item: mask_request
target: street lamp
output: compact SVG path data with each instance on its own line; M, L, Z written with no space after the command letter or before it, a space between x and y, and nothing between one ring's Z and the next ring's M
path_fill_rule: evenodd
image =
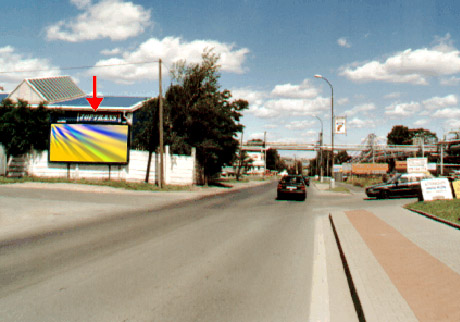
M329 86L330 86L331 90L331 137L332 157L332 173L330 183L330 187L333 188L334 186L333 170L334 162L334 116L333 97L333 88L332 84L328 81L328 79L321 75L316 74L318 75L314 75L315 78L320 78L326 81Z
M320 182L323 182L323 158L322 154L323 138L323 122L319 116L315 115L312 116L316 117L321 123L321 127L320 140Z

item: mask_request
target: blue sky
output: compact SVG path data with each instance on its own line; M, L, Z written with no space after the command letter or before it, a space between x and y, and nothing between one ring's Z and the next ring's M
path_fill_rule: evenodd
M335 115L347 115L348 135L335 135L335 144L359 144L369 133L374 133L384 141L392 126L402 124L411 127L424 127L441 135L460 126L459 88L460 84L460 3L456 1L240 1L212 1L70 0L3 0L0 15L0 72L42 70L38 72L16 73L0 73L0 86L10 92L23 78L53 75L71 75L86 92L91 93L92 74L98 76L98 91L103 95L138 96L156 96L158 92L158 64L129 65L67 71L65 67L101 65L164 60L164 89L169 85L168 66L181 58L193 63L198 60L204 47L212 48L221 55L222 75L221 86L231 90L235 98L248 99L251 108L244 114L245 138L261 138L266 130L268 141L316 142L321 123L312 115L317 115L324 121L324 142L330 142L330 89L324 80L312 77L316 74L324 75L333 84ZM299 157L313 154L296 152Z

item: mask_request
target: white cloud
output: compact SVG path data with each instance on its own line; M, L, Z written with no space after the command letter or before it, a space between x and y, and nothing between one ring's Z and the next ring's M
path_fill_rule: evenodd
M391 93L390 93L385 96L384 97L388 99L395 99L401 97L401 93L399 92L393 92Z
M351 46L351 45L345 37L342 37L337 40L337 44L341 47L350 48Z
M330 110L330 99L316 95L312 97L303 90L312 85L305 79L300 85L277 85L270 91L253 90L248 88L238 89L232 90L234 100L239 98L248 100L249 104L249 110L245 112L260 118L276 120L278 122L283 118L287 118L291 116L304 116L311 117L315 114L320 115ZM294 127L291 123L290 127Z
M117 55L121 53L122 52L120 48L115 48L113 49L105 49L101 51L101 54L106 55Z
M285 125L286 128L290 130L305 130L310 128L315 125L316 121L302 120L300 121L293 121ZM315 133L317 132L312 132Z
M442 118L459 118L460 116L460 109L458 108L446 108L437 111L433 114L432 115L432 116Z
M264 133L251 133L249 136L248 140L258 139L262 139L263 141L264 137Z
M422 127L428 124L429 122L429 121L425 119L420 119L422 120L418 120L414 122L414 126L417 127Z
M269 96L266 92L258 90L253 90L249 88L241 88L239 89L235 89L231 90L232 96L232 98L236 100L239 99L243 99L248 101L250 105L255 105L259 106L263 104L264 100Z
M456 119L450 119L445 122L445 126L448 128L458 130L460 127L460 120Z
M439 81L440 85L447 86L456 86L460 85L460 77L459 77L451 76L453 77L445 78L441 78Z
M391 116L399 117L408 116L412 115L419 111L421 107L421 104L417 102L411 102L409 103L394 103L389 106L385 108L385 114Z
M177 37L168 37L161 39L151 38L142 43L138 48L131 52L127 51L122 54L122 58L114 58L98 61L93 69L88 72L93 75L96 71L98 76L110 78L115 82L130 84L142 79L158 79L158 65L156 62L161 58L163 62L166 66L171 66L172 64L181 60L186 60L187 63L198 63L202 61L202 54L204 49L213 49L214 53L219 54L221 58L218 63L221 65L222 72L237 73L244 73L243 65L249 52L248 48L236 49L234 44L228 44L210 40L196 40L189 42L183 40ZM110 68L99 68L96 66L112 65L114 64L124 64L121 66L113 66ZM140 62L153 62L148 64L134 64Z
M306 79L299 85L294 85L288 84L280 85L276 85L271 94L276 97L289 98L313 98L318 95L318 91L316 87L312 86L310 80Z
M449 95L445 97L434 97L423 101L424 108L431 110L443 108L451 106L455 106L458 105L458 97L455 95Z
M73 19L62 20L46 28L47 38L50 40L61 40L73 42L106 38L113 40L122 40L142 34L146 28L152 24L150 20L150 10L146 10L142 6L129 2L121 0L103 0L95 4L90 1L80 0L71 0L79 9L85 11Z
M7 46L0 48L0 64L2 71L7 72L11 71L15 73L8 73L0 74L0 85L6 89L4 90L12 90L25 78L39 77L56 76L62 74L58 67L51 64L49 60L40 58L35 58L30 55L26 55L22 53L17 53L15 49L11 46ZM26 72L22 73L17 71L36 71L34 72Z
M268 110L273 111L276 115L280 115L301 116L305 116L314 114L326 110L330 109L330 103L329 99L321 97L317 97L314 99L309 100L303 99L275 99L264 102L264 107Z
M87 7L91 4L91 0L70 0L77 8L81 10Z
M374 128L375 126L375 122L372 120L362 120L356 117L353 118L353 119L347 122L349 127L354 128Z
M355 81L381 81L395 83L408 83L420 85L428 85L427 77L451 75L456 74L460 72L460 52L451 46L446 44L445 38L438 38L439 45L432 48L425 48L413 50L409 49L395 53L384 61L372 61L365 63L356 63L346 66L341 67L341 75Z
M376 108L375 104L373 103L364 103L366 104L362 104L353 108L352 109L345 112L345 115L350 116L352 116L359 113L360 114L367 114L368 111L375 110Z
M341 98L337 100L337 105L343 105L349 103L349 98Z

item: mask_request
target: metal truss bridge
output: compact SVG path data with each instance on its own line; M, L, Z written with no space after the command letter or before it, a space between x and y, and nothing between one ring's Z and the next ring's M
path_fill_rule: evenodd
M425 152L430 153L437 152L439 148L435 145L426 145L422 146L416 145L373 145L371 146L367 144L334 144L334 151L341 151L343 150L348 151L371 152L375 154L389 154L401 152L416 152L422 150ZM266 142L265 147L261 146L249 145L244 141L242 147L243 150L262 151L265 149L288 150L301 151L317 151L322 150L324 151L331 150L331 145L322 145L313 143L283 142Z

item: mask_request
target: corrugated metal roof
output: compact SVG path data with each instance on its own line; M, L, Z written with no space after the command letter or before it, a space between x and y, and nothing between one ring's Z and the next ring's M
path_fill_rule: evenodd
M86 94L75 84L70 76L57 76L59 77L37 78L26 79L26 82L32 86L45 98L48 103L53 103L70 100L86 96Z
M136 110L141 107L142 103L147 100L152 98L146 97L117 97L113 96L103 97L102 95L103 99L97 111L132 111ZM92 110L92 109L86 97L53 104L48 104L47 107L53 109L83 110Z

